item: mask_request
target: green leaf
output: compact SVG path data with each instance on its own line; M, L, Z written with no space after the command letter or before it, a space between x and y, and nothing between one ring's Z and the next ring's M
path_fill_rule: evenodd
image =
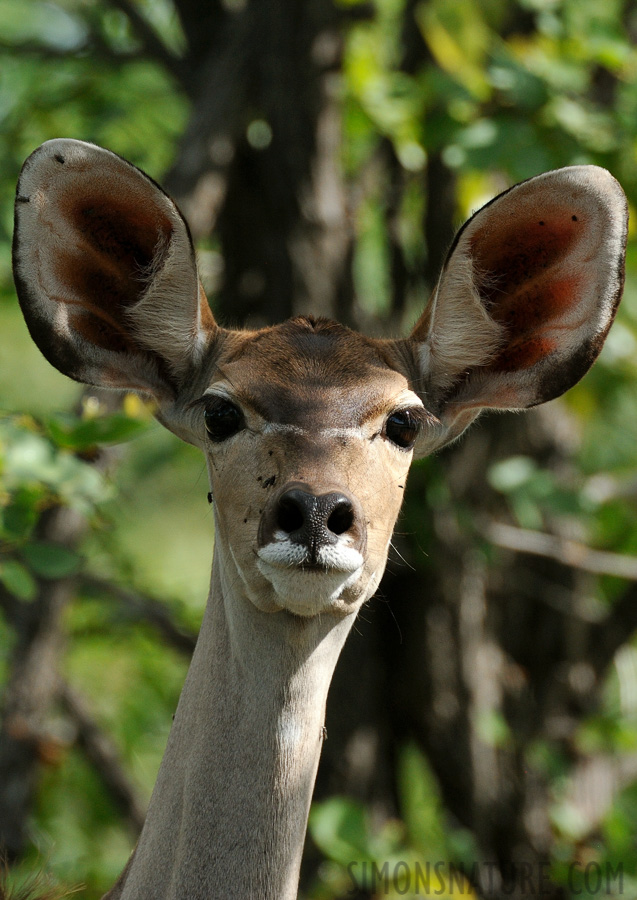
M416 10L416 18L424 39L439 66L461 84L475 97L483 101L490 96L490 86L486 77L485 67L491 36L479 5L467 0L455 0L454 4L441 0L435 0L427 4L420 4Z
M494 489L505 494L514 491L530 481L537 471L537 464L531 458L523 456L513 456L493 465L488 472L488 481Z
M43 578L52 579L63 578L76 572L80 568L81 559L77 554L65 547L56 544L43 542L33 542L25 546L22 551L22 555L32 571Z
M27 602L31 602L35 597L37 593L37 584L28 570L19 561L12 559L3 559L0 563L0 580L7 590L16 597Z
M34 488L25 486L19 488L11 498L9 503L0 512L1 530L4 537L10 540L24 540L28 538L37 521L40 509L40 505L44 492L39 486Z
M365 807L346 798L334 797L324 802L314 805L311 812L309 826L313 840L326 856L346 866L354 860L371 859L373 854L370 845L370 836Z
M482 711L476 715L474 725L477 733L480 739L489 746L498 747L503 747L510 743L511 739L511 734L510 729L502 713L499 710L493 709Z
M443 824L444 818L437 784L426 760L418 748L410 743L402 751L399 758L399 769L398 776L402 811L410 842L423 856L444 859L448 855Z
M139 434L147 428L147 423L142 420L132 418L124 414L117 413L110 416L93 418L79 421L73 417L59 416L48 421L48 429L51 436L58 446L78 451L88 450L99 444L110 444L124 442Z

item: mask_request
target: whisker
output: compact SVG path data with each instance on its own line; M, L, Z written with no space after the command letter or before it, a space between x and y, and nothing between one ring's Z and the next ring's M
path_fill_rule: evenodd
M412 571L416 572L416 568L412 564L408 562L398 549L392 540L390 543L391 550L393 550L399 557L402 562Z

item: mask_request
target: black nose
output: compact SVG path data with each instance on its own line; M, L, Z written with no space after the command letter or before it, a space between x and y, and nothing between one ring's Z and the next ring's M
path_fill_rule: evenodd
M290 488L279 497L276 513L276 525L295 542L305 544L310 547L322 544L335 543L337 537L349 531L354 524L355 516L353 505L350 499L342 493L332 492L317 496L299 488Z
M263 512L259 527L258 542L260 547L286 540L307 549L308 564L318 564L320 549L337 544L346 534L348 548L363 552L366 541L366 530L361 509L356 500L343 491L335 490L321 492L301 481L289 482L270 498Z

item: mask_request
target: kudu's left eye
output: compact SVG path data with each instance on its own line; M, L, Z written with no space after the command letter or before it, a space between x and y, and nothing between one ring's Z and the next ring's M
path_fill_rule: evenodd
M213 441L219 443L231 437L244 427L244 418L240 408L232 402L223 398L219 398L206 406L204 417L205 425L209 438Z
M386 422L384 432L385 436L400 448L407 450L413 447L420 429L420 420L410 409L396 411L389 416Z

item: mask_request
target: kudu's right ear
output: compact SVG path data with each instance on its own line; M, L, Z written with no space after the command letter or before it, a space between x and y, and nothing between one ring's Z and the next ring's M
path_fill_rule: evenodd
M417 361L414 383L428 409L439 418L439 427L424 431L418 453L428 452L456 438L483 409L525 409L560 396L586 373L601 350L622 294L628 212L626 198L617 181L606 171L594 166L576 166L542 174L501 194L476 213L459 232L448 257L434 296L407 341Z
M59 139L44 143L25 161L17 187L13 252L14 275L20 303L32 337L47 359L64 374L88 384L147 392L161 400L173 397L190 370L198 363L217 329L198 278L195 256L188 228L175 204L148 176L110 151L80 141Z

